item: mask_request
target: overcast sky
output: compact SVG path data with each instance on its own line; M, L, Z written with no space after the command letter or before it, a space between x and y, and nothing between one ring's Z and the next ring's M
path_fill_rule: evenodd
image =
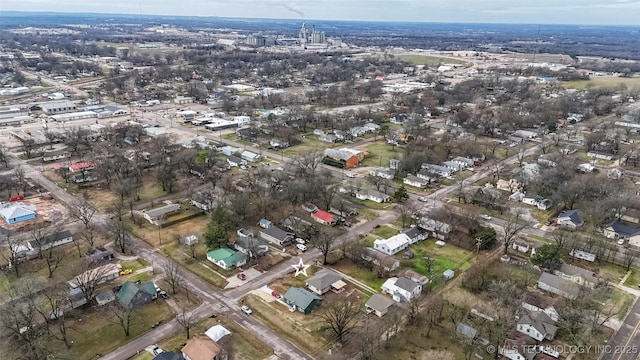
M0 10L117 13L140 14L179 15L261 18L393 21L447 22L516 23L547 24L583 24L640 25L640 0L140 0L0 0Z

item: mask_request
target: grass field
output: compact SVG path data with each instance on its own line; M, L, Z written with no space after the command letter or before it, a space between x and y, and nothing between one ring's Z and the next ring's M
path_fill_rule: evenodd
M470 252L451 245L446 245L442 247L437 246L433 240L426 240L414 245L410 248L415 254L412 265L413 270L426 276L430 274L439 275L449 269L453 270L458 274L467 269L471 266L471 259L473 254ZM429 273L428 263L425 257L432 258L431 269L431 273Z
M372 167L389 167L389 160L393 158L396 159L403 159L404 150L397 147L393 147L382 141L378 141L373 143L372 143L365 148L369 154L362 163L363 166Z
M451 64L460 64L465 65L468 63L464 61L456 59L442 57L423 55L399 55L395 57L397 60L409 62L415 65L428 65Z
M589 80L585 80L567 81L560 83L566 88L573 88L582 90L587 89L590 87L597 88L616 88L623 84L628 88L640 88L640 77L624 78L620 77L606 76L600 77L593 77Z
M178 242L174 241L174 242L161 248L162 253L184 266L192 272L215 287L221 289L225 287L228 283L225 278L212 270L215 265L204 261L206 248L204 244L199 244L196 248L196 255L198 259L194 260L184 247L180 246Z
M364 268L360 268L356 266L349 262L343 261L342 262L332 266L341 272L346 274L360 281L374 289L379 290L386 279L378 277L374 272Z
M397 234L398 234L398 230L395 229L388 226L383 226L381 227L373 230L371 233L376 235L384 239L386 239Z
M136 259L138 260L126 261L121 261L121 263L122 269L130 269L134 272L150 265L148 262L142 259Z

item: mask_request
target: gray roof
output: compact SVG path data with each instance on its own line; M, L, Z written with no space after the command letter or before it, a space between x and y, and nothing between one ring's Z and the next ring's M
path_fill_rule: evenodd
M325 149L324 154L326 156L337 159L343 160L347 160L354 156L355 155L349 152L333 149Z
M412 239L422 234L422 232L419 227L415 226L417 227L412 227L405 230L402 233L406 235L410 238Z
M570 220L573 224L578 225L582 224L582 220L578 211L574 210L566 210L561 212L558 216L558 218L569 218Z
M44 103L39 106L43 109L50 110L66 108L74 108L75 106L74 102L68 101L62 101L64 102L60 102Z
M111 290L107 290L109 291L100 294L95 297L96 301L100 302L109 301L115 300L115 293Z
M548 317L548 315L543 312L538 312L536 313L531 313L527 315L522 316L518 322L518 324L527 324L532 326L538 331L545 336L550 335L553 339L558 329L554 324L553 320Z
M229 155L228 158L229 161L236 164L240 164L244 162L244 160L234 155Z
M173 352L162 352L154 357L153 360L185 360L185 358L180 354Z
M152 218L158 217L166 214L180 209L180 204L170 204L161 207L148 210L144 212L147 215Z
M271 226L266 229L261 230L261 232L265 234L275 238L279 240L285 240L289 237L292 237L292 234L281 229L275 226Z
M398 286L397 287L410 292L413 292L415 288L419 286L419 284L409 279L403 277L396 279L395 286Z
M307 280L307 285L315 288L320 290L328 287L332 284L342 279L342 276L335 272L327 269L323 269Z
M562 263L560 268L558 271L566 275L571 276L582 276L585 280L596 284L599 280L595 273L589 270L583 268L568 264Z
M639 233L640 233L640 229L626 224L619 220L616 220L609 225L616 234L623 236L633 236Z
M390 307L394 305L394 302L390 299L380 294L375 294L367 301L366 306L374 310L378 311L383 312L389 308Z
M420 183L424 185L426 185L430 182L428 180L421 178L418 177L414 175L407 175L405 178L406 180L411 182ZM423 171L425 170L420 170ZM426 171L425 174L427 173Z
M298 309L307 309L313 302L317 300L321 300L321 298L309 291L305 289L298 287L292 287L285 293L284 298L285 302L291 305L295 305Z
M474 328L470 326L463 323L458 323L456 328L456 332L466 337L471 339L475 338L477 334L477 330Z
M41 239L43 245L51 243L65 239L72 237L72 233L68 230L64 230L46 236ZM36 245L36 241L30 241L30 243Z
M580 285L550 273L543 272L538 280L539 283L543 283L551 287L562 291L573 296L577 296L580 290Z

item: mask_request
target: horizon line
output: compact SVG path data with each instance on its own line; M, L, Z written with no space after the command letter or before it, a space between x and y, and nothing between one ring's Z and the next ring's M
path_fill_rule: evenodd
M532 25L537 26L541 25L558 26L577 26L600 27L631 27L640 28L640 24L601 24L579 23L551 23L529 22L514 23L504 22L472 22L450 21L414 21L392 20L373 20L347 19L337 20L333 19L301 18L279 18L275 17L271 18L251 17L225 16L203 15L185 15L151 14L119 13L100 12L49 11L0 10L0 19L5 13L20 14L27 14L31 16L35 14L46 15L69 15L114 16L141 17L159 17L182 18L216 19L235 20L283 21L296 21L303 22L310 21L333 22L391 23L408 24L455 24L478 25Z

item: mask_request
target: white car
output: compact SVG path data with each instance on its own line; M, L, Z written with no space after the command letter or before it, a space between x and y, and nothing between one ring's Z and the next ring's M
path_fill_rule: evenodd
M241 309L245 314L250 315L252 314L252 311L250 307L246 305L243 305L241 308Z
M301 244L296 244L296 247L303 252L304 252L308 249L307 248L305 245Z
M621 240L620 238L617 242L618 245L624 245L625 241L625 240L623 237Z
M428 198L423 196L421 196L417 198L417 200L423 202L427 202L428 200Z
M480 218L488 221L492 219L491 216L484 214L483 214L479 216Z
M306 241L304 239L300 238L297 238L295 239L296 243L304 245L305 243L306 245Z
M354 178L357 176L354 173L348 172L344 174L346 175L345 176L349 178Z

